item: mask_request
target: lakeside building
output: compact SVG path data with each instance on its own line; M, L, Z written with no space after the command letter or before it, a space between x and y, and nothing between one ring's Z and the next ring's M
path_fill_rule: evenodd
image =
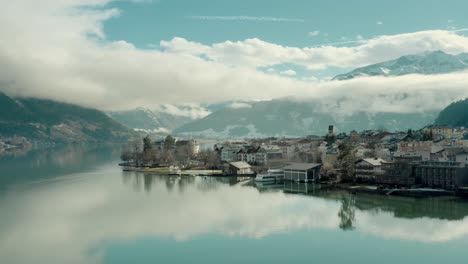
M382 159L378 158L367 158L369 159L364 159L358 160L355 164L355 176L357 179L370 181L368 180L375 180L376 177L383 174L383 170L382 167L385 162L386 164L386 161Z
M251 165L246 162L240 161L236 161L238 162L232 162L228 163L228 167L226 171L228 175L253 175L254 173L252 169Z
M444 189L453 190L459 187L466 186L468 185L468 167L460 163L456 162L424 161L426 162L422 162L416 166L415 171L416 177L421 180L421 183L425 186L432 188L440 188Z
M415 168L420 161L421 161L421 157L415 156L410 157L398 157L394 158L394 161L382 163L382 173L376 176L376 183L386 185L411 186L417 183L415 175Z
M316 182L320 180L320 174L321 164L315 163L294 163L290 165L283 168L284 172L284 181L305 182Z

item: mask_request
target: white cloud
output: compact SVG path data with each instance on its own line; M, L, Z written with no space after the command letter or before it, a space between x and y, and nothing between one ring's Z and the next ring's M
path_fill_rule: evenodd
M297 74L296 71L292 70L293 69L287 69L289 70L281 71L280 74L290 76L295 76Z
M312 31L307 34L311 37L315 37L319 35L320 33L320 31L319 31L315 30L317 31Z
M192 119L197 119L202 118L210 114L211 112L205 108L197 104L181 104L177 105L165 104L158 104L153 106L152 105L151 109L157 112L167 113L168 114L176 116L180 116L189 117Z
M383 25L383 23L384 22L380 21L375 22L378 24L376 25Z
M3 90L10 94L42 97L94 107L106 110L129 109L141 106L152 107L157 104L182 104L215 102L233 100L259 100L298 95L302 98L327 98L332 102L344 96L352 98L347 108L378 110L404 111L441 108L453 100L468 96L466 73L449 74L437 76L410 76L391 78L366 78L352 81L315 83L261 72L256 68L262 66L267 67L284 63L303 65L309 69L321 69L329 67L356 67L395 58L404 55L439 49L449 53L468 51L468 38L458 35L452 31L437 30L378 37L361 43L353 47L340 47L328 46L300 48L284 46L255 39L234 42L228 41L207 45L178 38L160 42L164 50L140 50L127 41L108 42L103 34L102 22L119 15L119 10L103 8L108 0L51 0L39 3L35 1L19 0L6 2L0 12L0 69L0 82ZM84 5L90 5L101 8L77 9ZM412 95L423 96L424 100L410 99ZM400 104L392 98L406 97Z
M292 18L275 17L253 16L245 16L241 15L239 16L192 16L186 17L190 19L201 20L205 20L226 21L246 21L267 22L296 22L301 23L306 21L304 19Z
M336 67L358 67L397 58L401 56L420 53L433 50L441 50L452 54L464 52L468 52L468 38L457 34L453 31L433 30L393 35L384 35L365 41L362 36L358 36L356 41L332 43L316 47L289 47L267 42L254 38L241 41L227 41L210 45L193 42L180 38L175 38L169 41L161 41L161 45L167 52L191 55L204 55L214 61L229 65L247 67L266 67L278 64L290 63L304 66L310 69L323 69L331 66ZM341 45L355 43L361 45L349 47L337 47L331 45Z

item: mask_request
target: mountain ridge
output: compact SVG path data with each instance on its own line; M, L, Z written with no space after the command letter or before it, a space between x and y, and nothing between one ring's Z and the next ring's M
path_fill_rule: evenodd
M400 76L410 74L438 74L449 73L466 70L468 69L468 53L463 53L456 55L448 54L439 50L438 51L428 52L417 55L409 55L400 57L396 59L366 66L355 69L347 73L337 75L331 80L336 80L340 81L345 80L368 76Z
M328 125L334 125L339 132L349 132L353 130L381 129L400 130L405 131L411 128L419 128L433 123L439 111L419 113L368 113L364 111L357 111L353 113L340 113L324 110L322 103L317 100L302 102L286 99L278 99L270 101L254 102L248 107L238 109L228 108L217 111L206 117L187 124L174 130L175 134L186 136L198 136L228 138L283 136L325 135Z
M130 131L126 127L109 117L104 113L96 109L88 108L66 103L58 102L52 100L27 97L20 97L14 98L10 97L4 93L0 91L0 136L6 137L21 136L31 140L50 142L92 142L115 141L125 140L131 135Z

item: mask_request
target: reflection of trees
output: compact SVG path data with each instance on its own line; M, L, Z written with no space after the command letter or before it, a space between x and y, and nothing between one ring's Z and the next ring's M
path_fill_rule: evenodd
M150 192L151 190L152 185L153 183L153 179L154 175L148 174L144 174L144 187L147 192Z
M343 196L341 200L341 207L339 212L338 215L340 219L340 223L339 225L340 229L347 231L349 230L353 230L354 228L353 223L355 220L355 200L353 196Z
M195 177L181 177L178 182L179 192L183 193L188 186L194 185L195 181Z

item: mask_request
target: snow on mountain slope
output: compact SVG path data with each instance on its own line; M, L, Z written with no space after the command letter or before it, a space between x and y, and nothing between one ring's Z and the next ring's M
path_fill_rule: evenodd
M433 51L435 52L426 53L419 55L410 55L401 57L395 60L380 63L359 68L356 69L348 73L338 75L333 78L333 80L347 80L359 77L368 76L397 76L409 74L440 74L460 71L468 69L468 54L451 55L440 51Z

